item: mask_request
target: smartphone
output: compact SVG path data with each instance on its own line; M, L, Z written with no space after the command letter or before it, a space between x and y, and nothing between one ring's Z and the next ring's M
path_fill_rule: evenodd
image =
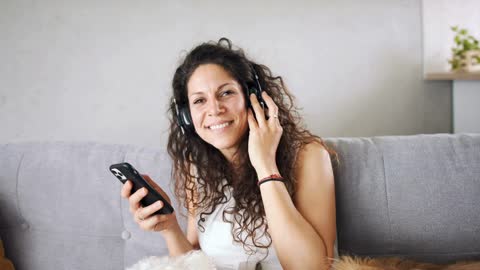
M163 202L164 206L159 210L153 214L171 214L174 210L172 206L168 203L166 199L162 197L147 180L130 164L125 162L125 163L114 164L109 167L109 169L117 179L121 181L124 185L127 180L131 181L133 185L131 194L144 187L148 190L147 194L141 201L142 206L147 206L152 204L159 200Z

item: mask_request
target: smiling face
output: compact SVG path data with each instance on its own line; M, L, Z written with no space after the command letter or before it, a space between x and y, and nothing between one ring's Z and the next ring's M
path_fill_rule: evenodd
M248 130L248 125L245 95L239 83L221 66L214 64L203 64L196 68L187 83L189 106L196 133L205 141L221 151L226 158L231 161L234 154L238 148L242 137Z

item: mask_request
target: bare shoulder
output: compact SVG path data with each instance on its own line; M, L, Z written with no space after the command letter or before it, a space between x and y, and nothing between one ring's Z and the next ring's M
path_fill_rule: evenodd
M302 170L309 169L309 170L314 169L315 171L321 169L331 169L331 161L330 154L325 147L320 141L316 141L309 143L304 146L299 150L296 162L297 171L296 172L297 174L302 172Z
M303 148L299 150L295 172L297 191L295 201L299 204L305 197L316 196L319 194L330 194L334 192L334 178L330 154L322 143L318 141L306 144Z

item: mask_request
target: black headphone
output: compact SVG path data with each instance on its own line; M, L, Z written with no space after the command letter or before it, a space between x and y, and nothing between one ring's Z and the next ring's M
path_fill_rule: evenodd
M177 119L177 123L180 127L183 134L190 133L195 133L194 127L188 105L183 105L179 106L174 97L173 101L175 108ZM264 101L261 96L262 88L260 84L258 76L252 64L251 68L253 77L254 77L254 81L250 83L246 83L243 88L244 88L246 97L247 108L251 108L250 96L253 92L255 94L263 110L266 106Z

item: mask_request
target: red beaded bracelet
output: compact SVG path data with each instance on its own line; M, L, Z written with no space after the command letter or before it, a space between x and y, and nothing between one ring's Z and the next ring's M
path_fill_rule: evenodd
M273 174L259 180L257 184L259 186L263 183L271 181L278 181L285 182L285 180L281 175L277 174Z

